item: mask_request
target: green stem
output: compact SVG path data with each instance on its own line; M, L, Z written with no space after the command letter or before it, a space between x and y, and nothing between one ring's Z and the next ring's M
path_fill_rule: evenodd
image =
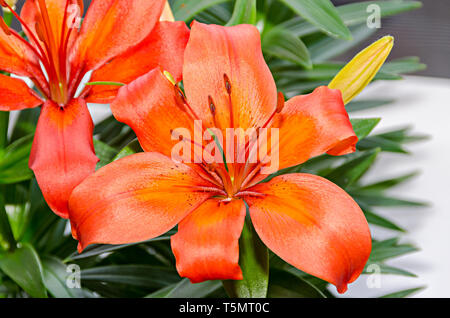
M9 112L4 112L0 111L0 149L4 149L7 145L8 139L8 134L9 116L10 118Z
M267 248L260 239L253 226L247 210L247 214L241 236L239 240L239 262L243 275L243 280L231 280L223 281L223 285L230 298L265 298L267 294L269 273L269 257Z
M114 86L125 86L126 84L118 82L99 81L95 82L92 82L86 83L86 86L103 85Z
M3 13L3 18L5 22L8 26L11 26L12 21L13 17L13 14L11 12L5 11Z
M10 225L8 216L5 207L5 203L3 193L1 193L0 194L0 246L4 249L10 251L14 251L16 248L16 242ZM5 190L1 189L2 192Z

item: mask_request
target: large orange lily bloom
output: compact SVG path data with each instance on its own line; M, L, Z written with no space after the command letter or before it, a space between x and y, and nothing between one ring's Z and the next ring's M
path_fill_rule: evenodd
M70 217L80 250L93 243L119 244L142 241L161 235L178 224L178 232L170 239L179 274L195 283L207 280L243 279L239 263L239 240L246 215L245 201L248 205L252 222L261 240L275 253L293 266L336 285L340 293L361 274L371 250L371 238L368 225L360 208L346 192L326 179L313 175L297 173L278 176L267 182L261 184L263 163L227 163L227 170L220 164L197 164L179 163L171 159L171 149L177 141L171 140L171 131L179 127L195 130L193 120L202 120L205 130L212 127L223 129L234 127L246 129L252 127L266 127L279 128L279 169L301 164L312 157L325 153L340 155L354 152L357 140L346 112L340 91L321 87L308 95L295 97L285 103L277 91L273 78L263 58L258 29L249 25L225 27L194 22L184 58L183 76L186 96L164 76L160 70L154 70L121 89L112 105L113 112L117 119L129 125L134 129L145 152L129 156L105 166L89 177L74 190L69 202Z
M189 34L187 26L182 22L158 22L166 0L93 0L79 29L84 1L68 0L26 0L19 17L5 1L1 0L0 4L12 11L21 24L29 40L25 40L15 31L11 29L0 19L0 70L30 78L40 92L40 96L32 90L20 79L0 75L0 111L19 110L43 105L34 140L29 164L36 177L47 203L55 213L64 218L68 217L67 201L74 187L95 170L97 160L93 145L93 123L86 105L87 102L109 103L118 91L118 86L106 86L88 87L77 97L76 92L85 74L93 70L92 81L111 81L128 83L155 67L162 66L172 72L177 79L181 79L183 53Z

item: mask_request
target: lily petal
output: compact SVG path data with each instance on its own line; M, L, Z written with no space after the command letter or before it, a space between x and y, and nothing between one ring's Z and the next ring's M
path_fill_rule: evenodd
M341 94L339 90L333 90L324 86L318 88L311 94L294 97L287 102L281 112L275 116L272 128L279 128L279 169L297 165L302 163L313 157L320 155L326 152L332 155L344 155L355 151L355 146L358 140L354 132L350 121L342 100Z
M0 111L10 111L36 107L42 104L43 102L35 92L27 86L27 85L23 80L0 74Z
M172 228L188 214L209 198L212 194L202 190L203 187L210 187L211 184L203 180L194 171L184 164L177 164L167 157L158 153L139 153L114 162L102 168L89 177L74 190L69 200L70 217L80 243L79 247L80 251L90 244L96 243L111 244L121 244L142 241L156 237L166 232Z
M189 36L189 30L184 22L158 22L154 29L146 39L139 44L133 47L96 71L92 73L91 82L109 81L127 84L155 68L159 67L171 73L177 82L181 81L183 58L184 52ZM85 97L88 102L97 103L110 103L117 94L119 88L116 86L99 85L89 87Z
M193 130L194 122L184 109L183 103L178 94L177 88L164 76L160 69L154 69L145 75L139 78L130 84L120 88L118 95L111 105L112 111L116 119L130 126L136 134L143 149L148 152L155 151L170 157L174 145L179 142L171 139L173 130L179 128L187 128L191 133Z
M131 1L127 0L93 0L89 7L82 25L80 32L74 51L76 53L73 58L77 69L83 69L84 71L95 70L116 56L123 53L131 47L139 43L147 37L150 33L159 19L165 4L165 0L135 0Z
M261 197L249 197L245 199L250 207L250 213L253 224L262 241L276 254L290 264L305 272L325 280L335 285L340 293L346 292L348 284L356 280L363 270L371 251L371 238L369 228L363 213L355 201L343 190L326 179L317 176L306 174L289 174L273 178L270 182L257 185L251 189L265 195Z
M261 127L277 107L277 90L271 73L263 58L259 31L252 25L241 25L230 27L225 27L194 22L191 29L191 35L185 53L183 73L184 83L187 99L197 114L208 127L227 128L238 128Z
M51 26L51 31L53 35L52 41L55 41L54 45L58 48L62 46L61 41L62 37L61 34L64 30L64 35L66 36L70 29L71 24L69 20L74 19L78 17L81 18L83 14L83 9L79 5L80 1L74 0L46 0L45 4ZM20 17L26 24L33 34L36 39L40 39L36 31L36 24L39 24L43 26L43 19L38 0L27 0L21 10ZM78 32L77 30L71 33L71 44ZM31 39L30 34L26 28L23 28L25 33L29 39ZM70 1L68 5L69 12L65 13L67 1ZM32 40L30 43L35 44ZM65 17L66 22L63 21Z
M216 199L210 199L204 203L180 222L178 226L178 233L171 237L171 241L172 249L176 259L176 266L180 276L189 278L192 283L198 283L207 280L220 280L231 279L238 280L243 279L242 273L238 263L239 257L239 238L243 228L246 211L245 205L242 200L236 200L226 203L220 202Z
M36 178L45 199L52 210L58 215L64 218L68 218L68 199L73 189L90 174L94 172L98 159L95 155L93 144L93 123L84 100L80 99L73 99L63 109L51 101L47 101L43 107L39 119L29 161L30 168L34 171Z
M40 66L38 57L31 48L12 34L9 36L0 29L0 70L1 70L18 75L37 79L40 83L44 83L45 79ZM15 30L10 29L10 33L17 33Z

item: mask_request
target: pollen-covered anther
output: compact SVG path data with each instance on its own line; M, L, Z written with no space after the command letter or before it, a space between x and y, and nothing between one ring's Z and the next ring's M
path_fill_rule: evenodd
M176 82L174 78L171 73L165 70L163 73L164 75L169 81L170 82L174 85L176 85Z
M225 87L228 94L231 94L232 90L232 89L229 78L228 77L225 73L224 76Z
M177 86L175 84L174 88L175 92L175 96L177 97L177 105L182 106L184 106L186 103L186 98L184 94L181 89Z
M211 112L214 117L216 113L216 107L213 100L211 96L208 96L208 104Z
M36 33L40 41L45 42L44 32L40 23L36 22L35 25L35 27Z

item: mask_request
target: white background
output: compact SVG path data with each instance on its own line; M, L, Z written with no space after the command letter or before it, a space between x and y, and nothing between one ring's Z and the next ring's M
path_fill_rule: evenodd
M349 290L343 297L375 297L404 289L425 286L424 290L418 293L413 297L450 297L450 213L450 80L421 77L407 77L402 81L377 82L366 89L361 95L361 99L396 99L395 103L381 107L352 113L351 118L374 117L383 117L374 132L381 132L391 128L412 125L415 132L430 135L431 139L427 141L408 145L412 155L404 155L383 153L365 180L369 182L397 176L416 170L422 171L419 176L396 188L391 192L394 196L429 202L431 206L424 208L380 208L376 211L389 218L408 231L402 241L414 243L421 251L394 259L387 264L408 270L418 275L418 278L412 278L382 274L381 289L368 289L367 284L367 277L361 276L359 280L349 286ZM377 239L392 238L395 233L372 227L372 232Z

